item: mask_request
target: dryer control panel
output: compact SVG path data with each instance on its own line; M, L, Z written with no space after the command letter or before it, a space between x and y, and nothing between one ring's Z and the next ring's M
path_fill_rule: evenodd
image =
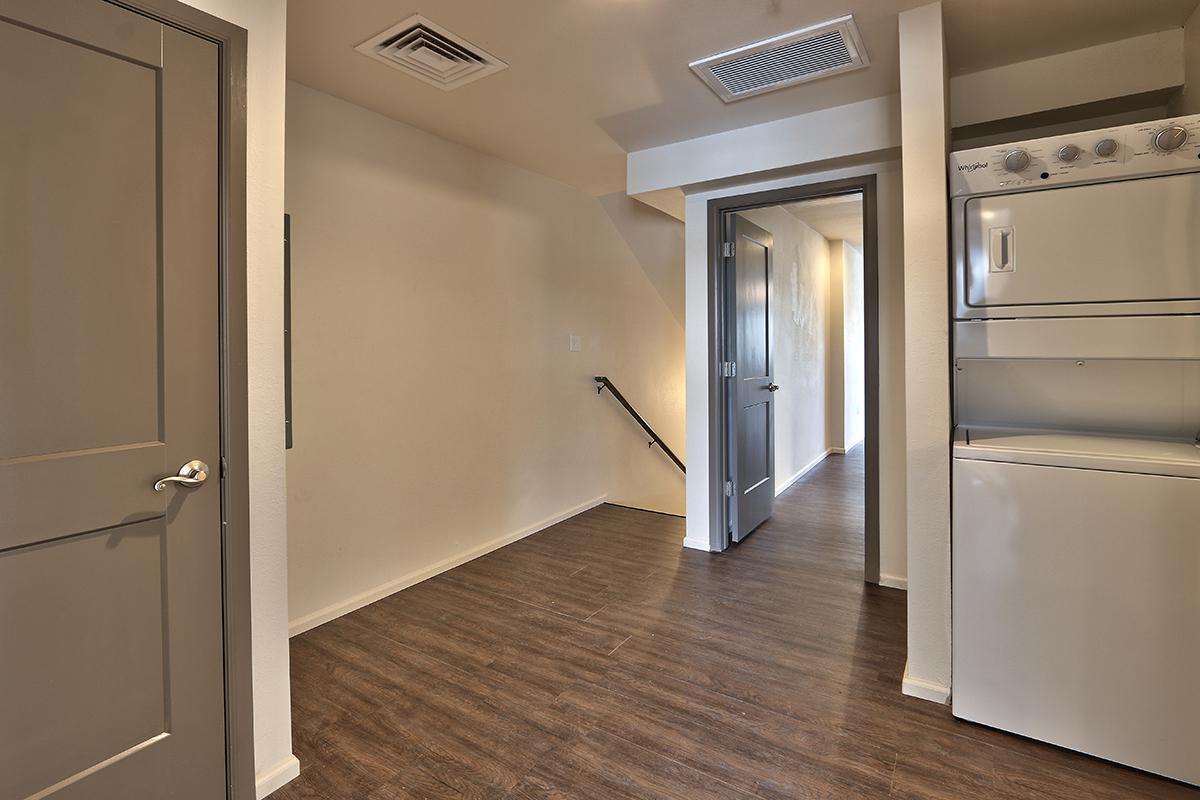
M1200 114L1168 119L953 152L948 160L951 197L1038 188L1042 186L1074 184L1115 180L1132 177L1200 170Z

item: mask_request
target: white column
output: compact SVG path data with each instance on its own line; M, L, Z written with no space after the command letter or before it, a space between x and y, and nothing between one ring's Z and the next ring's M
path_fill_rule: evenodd
M908 585L908 661L904 682L904 693L945 702L949 692L951 675L950 580L950 405L948 339L948 225L946 167L948 143L947 75L940 1L899 14L904 223L905 358Z

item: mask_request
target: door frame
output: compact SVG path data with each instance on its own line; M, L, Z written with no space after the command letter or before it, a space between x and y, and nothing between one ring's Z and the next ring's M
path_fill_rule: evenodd
M246 216L246 176L247 120L246 112L247 30L176 0L104 0L113 5L122 7L218 45L219 51L218 261L220 364L221 539L224 659L226 780L227 800L253 800L256 794L253 734L249 527Z
M788 187L715 198L708 201L707 209L709 269L708 274L709 357L708 361L710 536L710 550L720 551L729 547L729 501L724 492L729 451L727 418L730 400L729 382L721 376L729 320L725 302L728 289L728 265L723 253L726 214L787 203L848 194L861 193L863 200L865 427L864 581L879 583L879 525L880 509L879 428L879 310L877 175L871 173L848 178L796 184Z

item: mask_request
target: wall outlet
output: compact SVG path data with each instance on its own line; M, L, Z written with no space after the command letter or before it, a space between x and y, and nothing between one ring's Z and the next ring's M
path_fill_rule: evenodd
M574 352L580 352L582 349L582 337L575 335L569 335L569 351Z

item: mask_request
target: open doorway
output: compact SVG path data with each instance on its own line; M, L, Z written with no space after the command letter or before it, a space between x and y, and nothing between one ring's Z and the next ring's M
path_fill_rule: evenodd
M712 467L721 502L722 548L745 540L782 510L773 527L788 523L790 506L810 506L836 499L837 519L832 520L861 546L864 580L879 581L878 470L878 289L874 176L711 200L710 223L715 232L713 298L716 364L713 394L722 453Z

